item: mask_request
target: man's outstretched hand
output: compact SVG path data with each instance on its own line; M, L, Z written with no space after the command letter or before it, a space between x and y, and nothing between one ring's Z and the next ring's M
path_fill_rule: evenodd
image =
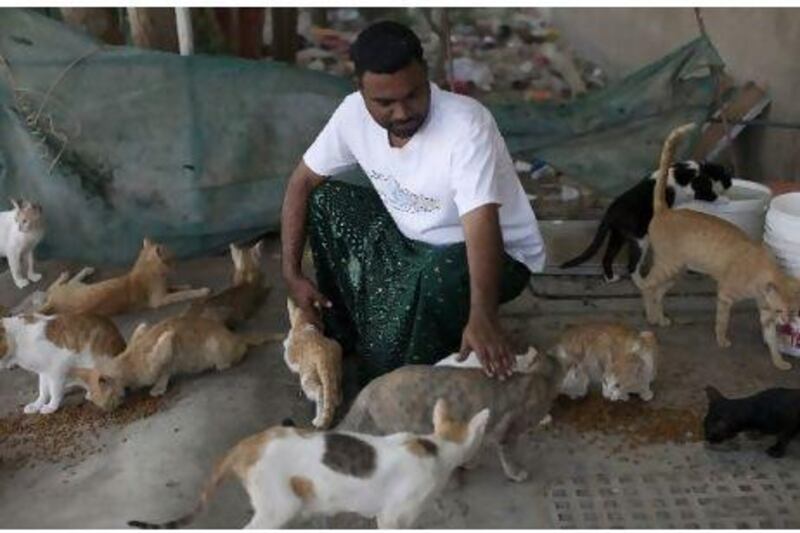
M471 313L467 324L463 332L460 353L458 360L464 360L473 350L479 359L486 374L490 377L496 377L502 380L511 376L514 362L511 348L496 316L492 316L482 313Z
M303 310L315 326L322 328L321 310L323 307L328 308L332 306L331 302L321 293L313 282L304 276L300 275L286 279L287 286L289 294L296 305Z

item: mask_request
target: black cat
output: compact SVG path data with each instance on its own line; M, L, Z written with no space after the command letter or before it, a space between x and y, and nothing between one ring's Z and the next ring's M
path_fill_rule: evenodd
M709 403L708 411L703 422L706 442L717 443L733 438L741 431L753 431L778 436L776 443L765 451L771 456L778 458L784 455L788 444L800 431L800 389L777 388L767 389L751 396L737 399L727 399L714 387L705 388Z
M647 248L647 231L653 215L652 205L655 182L655 172L616 198L609 206L604 214L594 239L585 251L578 256L562 264L560 268L569 268L584 263L596 253L610 234L608 243L602 262L604 277L607 282L612 282L618 279L613 273L613 260L627 242L629 249L628 271L631 275L638 273L641 261ZM670 207L676 202L694 199L713 202L733 184L730 173L721 165L706 162L684 161L675 163L670 168L667 191L667 202Z

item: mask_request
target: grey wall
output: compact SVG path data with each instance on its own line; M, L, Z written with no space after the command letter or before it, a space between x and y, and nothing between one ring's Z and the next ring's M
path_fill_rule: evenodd
M773 100L766 116L773 120L800 123L800 9L704 8L702 12L707 31L727 66L727 73L740 82L751 80L768 89ZM554 25L562 31L567 41L580 53L595 60L612 75L621 75L654 60L698 35L699 31L692 8L553 8L550 12ZM744 131L737 140L736 149L746 177L757 180L782 179L800 180L800 130L769 129L752 127Z

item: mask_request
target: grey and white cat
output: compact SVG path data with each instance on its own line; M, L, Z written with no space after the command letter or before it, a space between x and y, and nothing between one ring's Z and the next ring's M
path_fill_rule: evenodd
M13 280L16 286L21 289L27 286L31 282L38 282L42 276L34 270L34 249L44 236L44 220L41 206L24 200L20 201L11 198L13 209L8 211L0 212L0 254L7 258Z
M454 417L462 421L468 420L476 413L487 407L491 412L486 438L497 446L498 455L505 474L512 481L524 481L529 474L513 460L513 451L520 436L531 427L535 427L549 412L553 401L559 393L566 372L570 370L575 362L562 357L559 351L536 354L529 370L525 373L516 372L504 382L489 378L479 368L457 368L445 366L412 365L399 368L374 380L361 391L347 415L335 431L350 431L378 435L386 435L402 431L425 434L432 430L429 415L437 398L443 398L451 407Z

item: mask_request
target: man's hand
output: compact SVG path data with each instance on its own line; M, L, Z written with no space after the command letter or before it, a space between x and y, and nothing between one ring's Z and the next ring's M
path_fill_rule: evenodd
M497 318L483 313L471 313L470 317L463 333L460 354L458 360L464 360L471 351L475 352L481 363L486 374L490 377L498 377L501 381L512 375L514 361L512 352Z
M290 296L295 304L304 311L315 326L322 328L322 321L320 312L323 307L328 308L332 306L331 302L321 293L313 282L304 276L298 275L286 279L287 286Z

